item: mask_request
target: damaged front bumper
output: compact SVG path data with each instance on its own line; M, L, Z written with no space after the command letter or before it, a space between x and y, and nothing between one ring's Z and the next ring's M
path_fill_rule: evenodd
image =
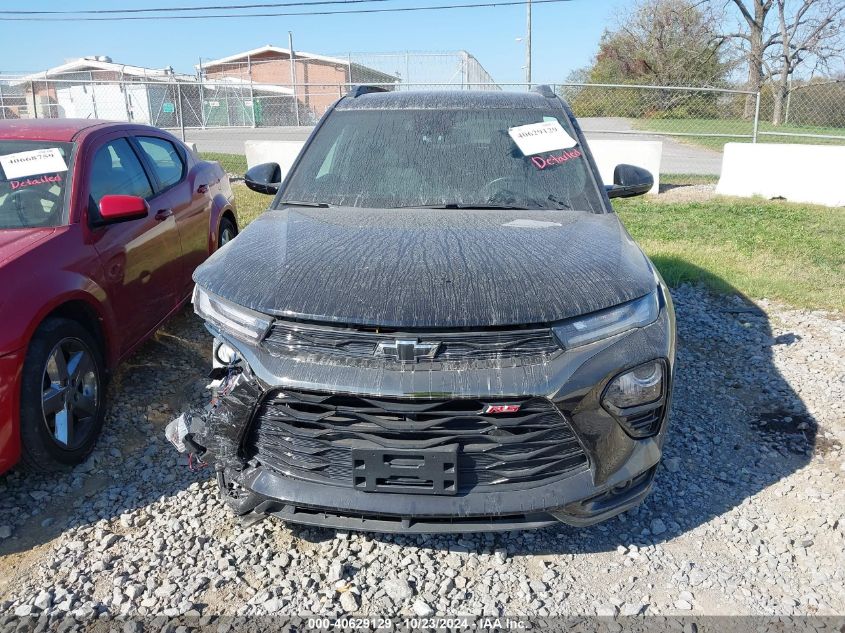
M674 317L670 302L652 325L579 348L563 351L540 364L441 363L436 368L401 364L391 370L381 365L333 359L272 355L261 347L247 346L210 327L215 337L215 359L222 343L238 352L235 362L217 368L213 406L181 431L187 449L214 466L223 496L236 513L270 514L297 523L386 532L452 532L533 528L563 522L581 527L605 520L642 502L651 487L666 431L674 363ZM666 364L665 386L661 400L644 413L638 409L634 419L617 410L610 414L600 403L607 384L625 370L656 359ZM543 467L507 470L507 461L521 448L509 442L513 430L492 417L454 414L455 409L501 403L518 403L531 423L546 424L537 432L544 438L560 438L561 454L552 459L549 444L528 444L523 455L534 451ZM439 455L434 466L425 461L426 426L438 412L464 424L455 436L457 470L473 467L474 471L451 480L447 455ZM412 489L416 482L390 481L389 470L384 479L361 477L369 454L402 464L419 458L424 480L438 488L438 495ZM386 440L384 435L355 431L362 421L376 420L388 429L397 416L413 427L416 441ZM492 425L490 435L479 439L500 441L480 447L459 434L476 433L467 426L469 418ZM430 402L432 413L406 413L420 411ZM495 477L504 463L507 477Z

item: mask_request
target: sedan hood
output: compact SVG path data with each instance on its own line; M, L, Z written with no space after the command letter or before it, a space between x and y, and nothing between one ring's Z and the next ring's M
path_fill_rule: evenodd
M42 240L45 239L55 232L55 228L32 228L30 229L0 229L0 264L11 259L33 247Z
M418 328L486 327L547 323L602 309L647 294L656 285L646 258L626 232L615 214L596 214L570 211L416 210L338 208L324 209L289 208L265 213L197 270L193 278L201 287L235 303L267 314L315 321L409 329Z

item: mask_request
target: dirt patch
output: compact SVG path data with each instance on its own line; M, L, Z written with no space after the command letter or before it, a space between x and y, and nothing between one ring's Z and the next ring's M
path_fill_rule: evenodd
M711 200L716 196L716 184L679 185L669 184L660 186L659 194L657 199L661 202L699 202Z

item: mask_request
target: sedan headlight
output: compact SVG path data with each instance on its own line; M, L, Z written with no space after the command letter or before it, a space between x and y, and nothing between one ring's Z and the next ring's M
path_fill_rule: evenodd
M657 289L638 299L567 321L553 327L554 332L563 347L567 349L584 345L653 323L658 317L660 309L659 290Z
M193 297L194 310L201 317L221 329L223 332L246 342L256 344L263 339L272 322L271 318L265 315L235 304L208 292L196 284Z

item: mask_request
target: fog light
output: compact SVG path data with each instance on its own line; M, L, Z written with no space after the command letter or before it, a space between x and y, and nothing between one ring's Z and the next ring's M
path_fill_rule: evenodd
M237 351L232 348L226 343L220 342L215 349L215 354L216 360L225 366L230 365L239 359L240 357Z
M641 365L618 376L609 384L603 399L603 404L608 404L618 409L624 409L653 402L659 400L663 392L664 368L663 361L656 360Z

